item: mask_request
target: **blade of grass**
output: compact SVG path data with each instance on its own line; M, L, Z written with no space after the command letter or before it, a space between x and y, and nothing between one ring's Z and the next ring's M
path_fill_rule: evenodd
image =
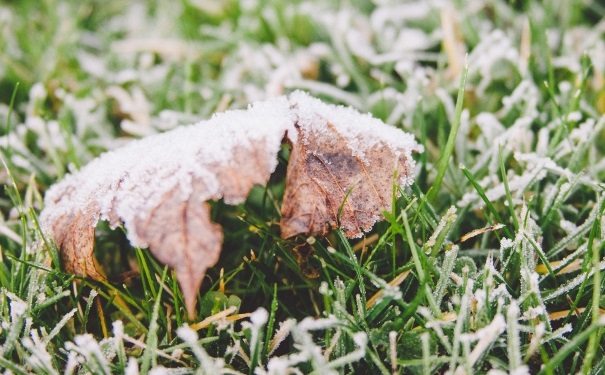
M597 321L589 326L588 328L578 333L567 341L550 359L540 371L537 375L548 373L552 373L570 355L576 353L583 343L591 337L596 330L602 329L604 322Z
M159 327L158 322L160 304L163 288L159 286L154 302L146 343L146 347L143 353L141 361L141 373L145 374L149 372L149 370L157 365L157 360L156 351L158 347L158 331ZM168 271L168 267L165 266L161 277L160 284L164 284Z
M594 243L598 233L602 233L601 223L599 219L605 210L605 194L601 198L599 214L594 221L588 240L588 248L591 252L593 269L594 269L593 278L592 309L592 320L593 324L597 324L600 317L601 288L600 258L600 252L602 245L599 246ZM582 368L582 373L588 373L592 367L592 363L596 357L600 344L600 338L603 333L603 329L593 331L590 336L586 351L585 359Z
M276 318L276 314L279 304L277 296L277 284L274 284L273 291L273 297L270 310L269 319L267 325L265 337L268 339L273 337L273 331ZM268 351L270 345L264 345L262 350L261 357L263 361L267 358Z
M352 263L357 279L358 283L358 287L362 297L363 303L365 307L367 294L366 293L365 286L361 269L361 267L353 250L348 240L344 234L342 230L338 230L337 234L343 246L345 247L347 254L351 260L351 265ZM365 316L365 310L364 313Z
M560 114L558 115L561 120L556 132L550 143L550 151L548 156L555 157L556 147L563 139L569 135L569 116L571 112L576 111L579 107L581 99L587 84L591 69L590 60L584 52L581 59L581 63L582 67L580 75L581 77L578 89L575 90L572 103L567 110L564 115ZM554 91L550 88L549 93L552 101L556 102Z
M18 90L20 84L21 83L17 82L13 90L9 104L6 120L6 133L7 135L11 133L12 122L11 121L13 111L14 107L14 103ZM7 137L6 153L10 163L12 152L10 137Z
M502 146L500 143L498 150L498 156L500 167L501 176L505 190L505 194L508 204L508 208L513 221L516 232L519 228L519 223L515 211L511 193L509 186L503 158L502 153Z
M24 207L23 200L15 179L2 153L0 155L0 159L7 173L11 186L11 188L6 187L5 190L11 199L13 204L19 215L21 231L21 242L24 246L27 242L28 224L27 226L26 213L23 211ZM23 247L19 256L21 262L13 262L11 266L11 275L18 275L11 278L11 290L16 291L19 295L23 295L26 282L26 268L21 263L26 262L27 253Z
M498 211L487 197L483 188L480 186L471 173L465 166L461 166L461 170L466 177L473 186L485 204L489 212L491 213L498 223L504 224L505 223L499 214ZM513 234L509 230L506 226L503 228L508 238L514 238ZM494 223L490 220L489 220L490 224Z
M402 210L401 215L403 224L405 231L405 238L410 247L413 260L421 287L425 290L426 299L432 311L435 316L441 316L441 312L434 299L430 284L431 281L425 272L425 268L429 269L426 259L426 255L419 248L414 241L413 236L405 210Z
M28 375L32 373L26 369L27 368L22 367L7 359L1 356L0 357L0 368L6 369L7 370L14 374L21 375Z
M443 153L440 158L436 178L426 197L429 202L434 202L444 177L449 165L449 162L454 150L456 138L460 127L461 117L466 82L468 70L468 63L466 61L461 77L460 84L457 96L454 121Z

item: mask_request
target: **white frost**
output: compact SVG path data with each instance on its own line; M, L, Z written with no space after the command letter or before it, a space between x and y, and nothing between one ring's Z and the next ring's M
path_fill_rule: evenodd
M296 92L290 95L290 103L296 110L298 125L305 127L308 132L321 134L327 132L327 122L337 129L338 133L345 137L349 148L355 156L359 158L362 162L367 163L366 156L364 150L371 150L374 146L385 144L396 156L405 155L410 164L410 170L414 168L414 162L411 156L411 152L419 147L413 136L398 129L384 124L381 120L374 118L369 114L361 114L351 107L337 106L327 104L302 92ZM412 182L412 176L402 176L400 181L401 185L406 185Z
M261 308L259 308L251 314L250 319L251 323L256 326L262 326L267 323L268 319L268 313L265 309Z
M175 188L179 189L184 200L191 192L191 180L195 177L203 180L207 188L202 200L221 198L216 174L208 167L214 164L229 165L235 154L257 142L263 143L273 156L279 151L283 134L292 127L292 118L288 111L288 103L284 97L274 100L256 104L246 111L233 111L215 116L210 120L195 125L178 128L173 131L135 141L116 151L109 152L94 160L79 172L68 176L60 183L48 190L45 200L46 209L42 212L41 221L44 226L49 226L58 218L69 213L87 209L93 201L100 207L92 207L100 213L98 219L109 220L117 215L126 224L131 242L135 246L147 246L127 224L135 222L135 217L147 217L151 209L158 205L164 195ZM277 164L275 159L269 166L271 173ZM113 219L112 226L120 224Z

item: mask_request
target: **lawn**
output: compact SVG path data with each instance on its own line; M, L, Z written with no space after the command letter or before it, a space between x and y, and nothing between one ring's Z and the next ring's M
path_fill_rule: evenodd
M605 100L605 8L598 0L476 1L318 0L116 1L23 0L0 2L0 180L4 187L0 195L0 371L4 374L381 374L605 374ZM64 251L41 226L45 192L104 153L164 133L298 90L329 103L351 107L415 136L413 183L393 186L392 207L363 237L349 238L345 229L334 228L326 234L281 238L280 222L292 147L285 141L278 149L276 167L266 184L255 186L242 204L220 199L209 201L210 218L222 227L224 238L218 263L206 270L193 312L189 311L175 271L157 260L148 249L132 246L129 230L100 221L95 230L94 254L106 277L72 275L62 255ZM157 142L136 155L149 163L163 150Z

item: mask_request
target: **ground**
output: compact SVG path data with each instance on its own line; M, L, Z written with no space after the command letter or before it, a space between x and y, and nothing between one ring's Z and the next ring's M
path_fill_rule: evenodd
M304 373L597 374L605 371L603 344L604 309L605 165L605 9L598 1L506 1L500 0L403 2L394 0L308 1L94 1L27 0L0 3L0 146L3 164L0 179L6 188L0 194L0 369L6 373L228 373L269 374ZM301 90L330 103L349 106L413 135L421 146L415 153L414 182L393 188L394 207L364 237L350 239L338 228L323 236L281 238L279 225L290 147L286 142L279 149L277 166L267 185L254 188L245 202L234 206L220 200L211 202L211 219L222 226L225 235L220 261L206 272L194 317L187 313L175 273L154 258L147 249L132 247L123 227L112 229L103 221L95 228L95 255L108 280L70 275L61 259L60 250L38 224L47 189L107 151L116 150L134 140L209 119L212 115Z

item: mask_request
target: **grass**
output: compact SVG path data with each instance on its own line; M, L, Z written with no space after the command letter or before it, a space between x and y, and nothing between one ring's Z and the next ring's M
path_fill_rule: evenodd
M595 1L475 1L472 6L452 1L449 7L383 1L319 2L156 1L145 3L88 1L30 0L0 4L0 144L3 162L0 178L5 187L0 196L0 367L7 373L154 373L278 374L291 373L377 373L381 374L486 373L598 374L605 371L603 344L605 297L604 267L605 89L603 6ZM268 187L255 189L245 204L233 208L217 201L212 204L213 219L225 228L224 250L219 263L207 273L198 301L198 319L189 322L174 275L144 249L131 248L122 231L98 225L96 254L111 280L103 284L62 273L56 249L42 253L40 243L46 240L36 224L46 188L101 153L136 138L208 118L211 114L302 88L328 102L350 105L414 134L425 149L417 158L416 183L403 191L386 218L362 239L349 240L337 229L324 238L280 239L277 225L289 150L280 152L280 164Z

